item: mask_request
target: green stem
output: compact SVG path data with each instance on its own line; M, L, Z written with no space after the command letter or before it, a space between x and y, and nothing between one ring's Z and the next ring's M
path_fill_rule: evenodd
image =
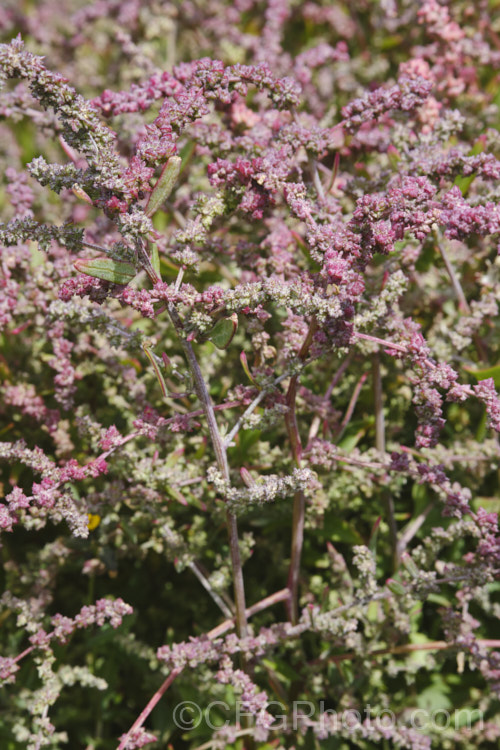
M455 271L447 253L439 231L435 231L436 244L443 260L444 264L452 285L454 291L458 301L458 307L460 311L468 315L471 315L471 310L462 287L460 280ZM484 344L477 331L472 336L478 355L482 361L487 362L488 358Z
M305 516L305 494L301 489L295 493L293 507L291 555L287 586L290 591L290 597L288 601L288 615L292 624L296 624L298 619L298 595L300 568L303 544ZM297 467L301 468L302 446L296 418L296 393L299 375L294 375L291 379L287 392L286 403L288 410L285 416L285 422L291 447L293 459ZM299 353L299 358L305 362L317 328L316 320L312 320L306 337Z
M226 481L230 480L226 448L220 434L216 420L214 407L207 388L206 384L191 343L185 338L181 319L172 304L168 309L168 313L177 332L188 362L193 378L195 389L202 406L208 425L209 432L219 470ZM248 632L243 574L238 539L238 532L236 516L227 510L226 519L229 541L232 567L236 616L236 629L239 637L246 637Z

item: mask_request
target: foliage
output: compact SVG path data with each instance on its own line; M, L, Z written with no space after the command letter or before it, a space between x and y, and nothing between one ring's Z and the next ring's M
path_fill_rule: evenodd
M498 2L390 1L317 2L193 0L7 1L0 10L0 159L2 168L0 350L3 583L0 736L4 748L251 748L494 747L499 736L500 642L494 639L500 608L498 593L499 326L500 152Z

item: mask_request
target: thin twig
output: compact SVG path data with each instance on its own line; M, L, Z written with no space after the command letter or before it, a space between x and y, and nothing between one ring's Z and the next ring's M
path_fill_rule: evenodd
M399 560L410 542L418 532L425 521L430 512L434 508L434 503L430 503L416 518L412 520L402 532L398 541L398 554Z
M359 339L366 340L371 342L376 343L388 349L392 349L406 354L408 353L407 348L399 344L392 342L390 342L380 338L358 332L355 332L355 337Z
M194 561L190 561L188 566L192 571L220 609L226 618L231 618L233 614L231 610L218 593L213 588L208 578L204 574L197 563Z
M421 651L446 650L457 648L464 648L455 643L443 641L428 642L430 643L400 645L384 649L379 649L369 653L363 658L371 658L389 654L394 655L410 653ZM500 648L500 640L490 639L478 639L475 643L486 648ZM354 659L360 656L354 652L344 654L332 655L328 657L331 661L335 662Z
M372 358L372 368L373 386L375 417L375 442L376 448L380 453L385 454L386 443L385 442L385 422L383 410L383 393L380 366L380 358L377 352Z
M376 448L381 454L385 454L386 449L385 426L385 422L383 410L383 393L380 363L380 356L377 351L372 357L372 370L375 417L375 442ZM399 567L398 538L397 526L395 518L395 514L394 503L390 491L384 488L382 491L382 498L385 508L385 512L386 518L389 528L394 570Z
M367 468L379 470L389 470L389 465L382 462L365 461L358 459L354 457L342 455L336 455L333 457L333 461L337 461L341 463L345 463L350 464L364 468Z
M107 252L106 248L104 248L101 246L91 243L84 241L81 242L82 246L102 252L106 253Z
M185 338L181 320L174 306L170 305L168 309L168 313L177 332L188 362L193 378L196 392L201 402L208 424L209 433L216 457L219 470L226 481L230 480L226 449L221 437L216 420L214 407L191 343ZM238 637L243 637L247 636L247 628L244 585L241 560L239 549L237 523L235 515L228 510L226 516L232 567L235 605Z
M325 196L324 189L319 176L316 162L312 157L309 161L313 179L313 182L321 204L325 204Z
M449 258L447 253L439 231L435 231L436 243L444 263L453 288L458 300L458 306L461 311L470 315L471 310L462 287L460 280L457 275ZM476 331L472 337L479 356L482 361L487 361L487 355L484 344Z
M367 378L367 373L363 373L353 391L350 401L335 438L335 442L338 442L341 438L352 416L363 385Z
M340 380L340 379L352 360L353 354L352 348L349 353L336 372L324 396L324 402L328 403L334 388ZM317 415L314 416L309 432L307 444L309 445L314 440L318 433L321 422L321 418Z
M181 267L178 272L177 278L176 279L174 288L176 293L178 293L184 274L184 269L185 268Z
M453 288L459 304L459 309L468 314L470 313L470 307L464 293L459 279L455 272L450 260L448 256L443 243L437 230L435 233L436 243L444 263Z
M223 443L226 448L230 446L234 438L240 429L243 423L253 412L268 393L274 387L289 376L289 373L284 373L273 381L271 385L263 389L247 408L238 420L233 428L224 439Z

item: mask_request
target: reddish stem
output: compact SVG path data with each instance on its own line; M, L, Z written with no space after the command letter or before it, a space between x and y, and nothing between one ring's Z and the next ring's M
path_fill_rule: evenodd
M140 728L146 719L175 680L182 672L184 668L175 668L169 675L151 698L134 723L127 733L122 737L116 750L123 750L126 746L130 734ZM287 600L290 595L290 591L285 588L261 600L244 611L247 618L281 601ZM207 637L212 640L224 634L235 626L235 617L225 621L207 633Z

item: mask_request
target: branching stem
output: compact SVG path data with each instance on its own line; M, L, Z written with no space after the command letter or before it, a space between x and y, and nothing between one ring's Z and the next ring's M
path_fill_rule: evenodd
M145 721L165 693L175 680L182 673L183 667L172 670L168 676L149 701L127 733L122 738L116 750L122 750L126 747L129 736L143 725ZM272 606L277 603L288 599L290 595L289 590L285 588L265 598L248 608L245 613L246 617L249 617ZM225 621L207 633L207 637L211 640L219 637L232 629L235 624L234 618Z

